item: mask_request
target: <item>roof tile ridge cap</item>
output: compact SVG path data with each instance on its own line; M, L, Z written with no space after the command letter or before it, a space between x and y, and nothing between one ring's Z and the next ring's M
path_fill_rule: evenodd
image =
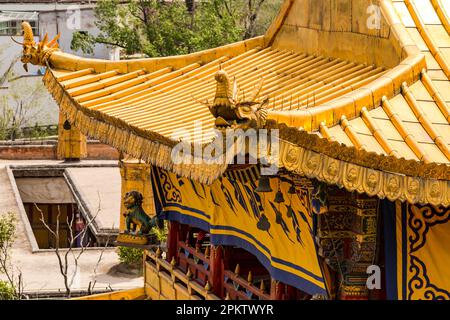
M416 43L407 31L406 28L401 19L398 15L391 0L380 0L380 6L381 12L384 16L389 27L394 37L399 43L403 53L404 50L407 57L414 53L412 52L420 52L419 48ZM411 47L412 46L416 48L407 50L404 48ZM401 32L400 34L396 28L400 28Z
M172 66L173 62L177 61L181 62L186 61L185 65L195 63L208 62L202 61L200 57L208 54L212 56L211 61L220 57L227 55L231 57L237 56L253 49L264 49L264 36L260 36L232 43L217 47L182 55L136 59L122 60L113 60L94 58L81 57L77 55L60 51L53 52L49 59L49 64L51 68L75 71L79 70L79 65L83 65L83 69L90 68L95 69L95 73L108 71L110 69L117 68L126 73L134 70L130 65L137 64L136 68L142 68L142 64L155 63L155 67L162 68ZM72 68L67 68L67 65L72 66ZM241 49L235 50L237 46ZM148 72L156 70L149 70L146 68ZM214 53L218 57L213 57Z

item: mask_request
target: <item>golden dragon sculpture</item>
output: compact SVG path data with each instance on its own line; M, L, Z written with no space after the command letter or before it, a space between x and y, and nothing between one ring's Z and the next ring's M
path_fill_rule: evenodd
M207 102L203 103L208 106L211 113L216 119L215 124L217 128L236 128L247 129L252 128L257 129L265 126L268 112L266 108L269 98L259 99L263 84L262 80L259 86L255 88L254 92L250 95L248 100L245 99L245 95L241 95L244 101L240 101L237 83L235 79L232 87L228 74L224 70L220 70L215 74L216 86L216 92L215 97L212 103Z
M59 46L58 41L60 34L50 41L48 41L48 34L46 33L42 41L38 43L34 42L34 37L31 25L27 21L22 22L23 36L23 43L18 42L12 38L13 41L23 46L23 50L21 60L23 64L24 68L28 73L28 63L36 65L46 66L49 58L52 53L59 50Z

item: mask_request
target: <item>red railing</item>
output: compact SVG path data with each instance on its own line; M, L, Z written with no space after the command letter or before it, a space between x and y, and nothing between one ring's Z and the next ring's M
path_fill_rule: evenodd
M210 273L209 269L210 265L210 258L199 250L197 250L189 246L185 243L179 240L178 245L178 267L186 273L190 270L190 275L192 279L197 281L204 286L207 282L209 278Z
M224 286L226 298L232 300L270 300L270 295L265 292L265 281L270 280L270 276L262 277L259 279L254 279L250 274L248 278L253 278L246 280L239 276L239 275L228 270L224 270ZM259 287L256 286L252 283L259 283Z

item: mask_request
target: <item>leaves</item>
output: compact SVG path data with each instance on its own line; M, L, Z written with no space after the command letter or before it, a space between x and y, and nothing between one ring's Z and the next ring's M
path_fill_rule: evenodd
M0 217L0 249L1 254L0 259L2 258L3 254L3 252L10 249L14 240L15 236L16 228L16 224L17 220L12 212L8 212L8 213L1 216Z
M142 261L143 254L143 250L141 249L128 247L124 247L118 246L118 251L119 261L128 265L137 265L141 263Z
M16 299L16 295L15 290L8 282L0 280L0 300L14 300Z
M92 54L95 44L99 43L122 48L126 55L142 53L149 57L168 56L191 53L231 43L263 33L274 17L282 0L269 1L265 0L258 0L256 5L248 5L254 0L214 0L197 2L195 8L191 8L188 1L175 1L141 0L122 3L117 0L99 0L95 9L96 25L101 32L97 37L83 32L74 33L71 50L81 50L85 53Z

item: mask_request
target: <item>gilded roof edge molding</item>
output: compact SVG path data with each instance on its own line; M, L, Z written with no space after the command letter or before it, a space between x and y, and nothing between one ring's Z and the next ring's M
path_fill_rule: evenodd
M433 163L426 163L422 161L410 160L393 156L378 154L374 152L369 152L363 149L358 149L341 144L337 142L331 142L316 135L281 124L277 124L272 121L268 121L268 129L280 129L279 135L280 139L302 148L342 161L350 163L371 169L425 179L432 179L437 180L450 181L450 166L446 164Z
M351 192L365 193L370 196L376 196L382 199L386 198L392 201L407 201L413 204L430 204L438 206L442 205L446 207L450 205L450 181L418 178L384 171L377 170L337 159L326 155L325 153L315 152L286 141L282 141L280 147L280 166L297 174L311 178L317 179L328 184L336 185Z
M123 60L115 61L97 59L83 58L70 54L59 51L53 53L48 60L50 66L54 69L61 69L71 71L77 71L87 69L91 69L96 73L102 73L115 70L119 73L123 74L140 70L144 70L148 72L152 72L167 67L169 67L175 70L179 69L193 63L197 63L204 64L225 56L233 57L246 52L252 49L265 47L264 42L264 35L250 39L234 43L220 47L206 50L184 55L165 57Z

